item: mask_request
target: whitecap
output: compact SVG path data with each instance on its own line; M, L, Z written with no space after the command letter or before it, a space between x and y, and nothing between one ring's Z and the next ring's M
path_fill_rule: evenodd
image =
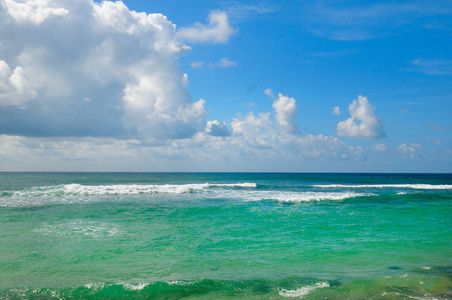
M91 289L96 291L101 290L107 286L111 286L106 284L102 282L93 282L91 283L82 284L84 285L82 286L88 289Z
M204 183L206 184L190 184L176 185L172 184L156 185L107 185L89 186L77 184L64 185L64 193L70 195L84 195L89 196L96 195L94 196L103 195L127 195L150 194L156 193L177 194L189 193L192 190L200 190L208 188L210 184Z
M256 188L257 186L257 184L255 183L235 183L231 184L209 184L209 186L214 187L233 187L250 188Z
M193 285L197 283L197 281L185 281L177 280L174 280L170 281L164 281L169 285L177 285L182 286Z
M115 195L127 195L150 194L183 194L217 187L232 188L236 187L243 188L255 188L257 187L256 183L242 183L220 184L205 183L189 184L173 184L151 185L128 184L126 185L83 185L74 183L64 185L54 186L36 187L21 191L11 192L11 198L29 198L47 196L92 196Z
M329 283L325 281L326 282L318 282L313 285L304 286L295 290L291 290L281 289L278 294L284 297L291 297L295 298L296 297L301 298L307 295L311 292L318 289L330 287Z
M123 285L124 289L132 291L141 290L148 286L150 284L148 283L141 283L134 285L135 284L125 283Z
M375 184L349 185L337 184L334 184L330 185L313 185L313 187L328 188L394 188L417 189L424 189L428 190L430 189L434 190L443 189L452 189L452 185L443 185L421 184Z
M235 196L246 201L253 201L272 200L280 202L297 203L315 201L339 201L351 198L357 197L370 196L375 195L368 193L344 192L291 192L269 191L251 191L238 193ZM233 196L232 194L228 194L228 196Z

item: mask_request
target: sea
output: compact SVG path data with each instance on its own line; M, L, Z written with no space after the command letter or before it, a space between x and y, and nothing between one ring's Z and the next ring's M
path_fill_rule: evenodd
M0 173L0 299L325 299L452 299L452 174L246 173Z

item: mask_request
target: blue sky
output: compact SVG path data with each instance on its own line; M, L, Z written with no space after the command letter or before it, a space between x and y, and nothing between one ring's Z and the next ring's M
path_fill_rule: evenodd
M302 172L452 172L452 3L448 1L183 1L166 0L113 2L54 0L0 0L0 171L279 171Z

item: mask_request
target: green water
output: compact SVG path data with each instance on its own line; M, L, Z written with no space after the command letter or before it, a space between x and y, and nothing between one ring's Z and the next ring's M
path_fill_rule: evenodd
M313 299L452 299L452 175L290 174L80 174L2 173L0 179L0 299L211 299L228 298L281 299L287 297Z

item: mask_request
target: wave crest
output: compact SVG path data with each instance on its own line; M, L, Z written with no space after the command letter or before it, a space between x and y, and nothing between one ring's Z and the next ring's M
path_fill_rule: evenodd
M364 193L346 192L273 192L269 191L267 192L250 192L247 199L256 201L265 200L275 200L281 202L286 202L297 203L315 201L338 201L356 197L371 196L375 194ZM246 194L244 197L246 198Z
M136 184L126 185L98 185L94 186L77 184L69 184L57 186L37 187L21 191L11 192L1 195L4 197L8 196L15 197L29 197L52 196L91 196L114 195L127 195L150 194L156 194L160 193L165 194L183 194L217 187L232 188L255 188L257 187L256 183L244 183L222 184L200 183L202 184L178 184L148 185L140 185Z
M301 298L307 295L311 292L318 289L330 287L329 283L327 282L317 282L316 284L307 286L304 286L295 290L288 290L284 289L280 290L279 295L286 297Z
M393 188L416 189L435 190L448 189L452 189L452 185L443 185L421 184L374 184L350 185L336 184L332 184L330 185L313 185L313 187L326 188Z

